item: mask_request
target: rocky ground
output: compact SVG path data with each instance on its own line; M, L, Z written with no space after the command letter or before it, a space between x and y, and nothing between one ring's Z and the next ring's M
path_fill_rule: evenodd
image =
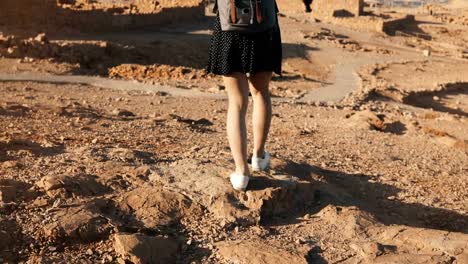
M468 263L468 118L468 62L465 56L468 47L461 39L468 37L468 25L439 18L438 14L461 16L460 9L441 7L429 14L426 9L414 10L417 23L408 26L397 36L357 31L312 21L298 6L279 1L285 54L284 75L273 79L274 115L268 148L274 157L270 171L255 174L247 192L234 192L227 178L233 167L225 134L226 101L220 79L203 71L211 20L201 21L200 26L186 25L159 31L144 31L95 35L33 35L29 38L8 35L0 38L0 126L0 262L7 263L409 263ZM92 75L129 81L125 90L68 81L55 82L52 76ZM178 96L158 89L162 85L184 89L189 96ZM414 36L415 29L430 35L431 39ZM8 76L26 74L22 81L11 81ZM137 89L136 81L148 84L150 89Z

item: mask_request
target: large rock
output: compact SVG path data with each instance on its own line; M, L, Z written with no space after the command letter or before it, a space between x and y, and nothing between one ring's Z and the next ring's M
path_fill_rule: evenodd
M419 254L404 253L400 254L389 254L378 257L371 262L377 264L396 264L394 263L403 264L424 264L428 263L435 264L445 264L454 263L451 257L447 255L443 255L441 254L437 255L433 254Z
M179 249L179 244L175 239L160 237L152 237L140 234L115 234L114 239L114 249L124 260L128 260L137 264L147 264L145 263L159 264L174 263L176 255Z
M293 214L302 211L314 202L314 195L315 193L313 184L307 181L303 181L295 177L283 175L276 175L274 176L259 176L253 177L249 183L248 191L244 193L234 192L230 188L225 194L218 197L213 204L209 207L216 217L224 219L229 222L235 222L242 225L249 225L267 221L272 217L285 216Z
M136 218L136 223L142 223L144 227L152 229L161 226L165 226L175 224L183 217L199 217L202 213L202 209L199 205L191 200L181 193L159 187L146 187L136 189L124 195L119 203L121 210L128 215L134 215Z
M265 241L226 241L215 244L217 247L222 258L232 263L243 264L293 264L306 264L307 262L304 255L294 252L290 252L284 249L266 244Z
M91 196L103 194L107 191L107 188L100 183L96 181L96 177L89 175L77 175L73 176L61 175L52 175L44 177L35 184L39 187L43 189L47 194L48 196L56 198L59 197L66 198L64 197L79 196Z
M315 18L320 19L325 19L333 17L348 16L358 16L363 14L364 6L364 0L314 0L312 6L312 14Z
M86 206L81 206L65 208L60 209L52 216L53 222L44 226L44 233L51 241L70 240L86 242L93 241L105 237L110 233L111 227L107 219L99 213L101 205L97 205L97 203L93 203Z
M417 250L422 253L431 254L444 252L453 255L457 255L468 250L468 234L461 233L427 229L402 226L394 226L385 229L383 232L379 232L378 238L383 243L390 243L408 251Z
M226 223L234 223L240 225L252 225L277 216L289 216L302 210L314 203L315 192L317 185L309 181L289 175L278 175L264 174L253 176L246 192L238 192L233 190L228 178L230 164L199 163L192 159L185 159L180 161L180 165L160 169L161 177L155 177L158 184L169 185L186 192L197 202L203 205L217 218ZM276 158L271 162L277 162Z

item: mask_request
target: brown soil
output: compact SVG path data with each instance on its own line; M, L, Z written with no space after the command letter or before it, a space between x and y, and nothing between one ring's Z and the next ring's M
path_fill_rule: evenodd
M225 134L226 99L203 94L189 97L180 97L156 90L161 85L182 88L190 95L194 90L224 94L220 78L203 71L208 46L210 18L195 25L174 25L158 31L148 30L71 35L54 33L28 37L3 34L0 40L0 73L20 74L89 75L129 80L127 90L71 82L54 83L46 81L0 81L0 263L211 263L467 263L468 259L468 122L468 66L466 58L457 55L464 44L455 37L466 38L468 31L466 25L444 22L438 26L418 23L408 26L407 30L422 29L434 38L425 39L412 35L391 36L362 32L316 22L303 12L303 6L279 1L285 56L283 76L275 76L272 85L274 99L274 115L268 147L273 156L271 170L255 174L246 192L233 191L227 177L234 167ZM340 100L325 102L307 96L311 92L340 94ZM137 81L152 84L151 89L141 90L131 86ZM422 51L430 47L441 47L424 56ZM428 13L420 13L415 21L428 18Z

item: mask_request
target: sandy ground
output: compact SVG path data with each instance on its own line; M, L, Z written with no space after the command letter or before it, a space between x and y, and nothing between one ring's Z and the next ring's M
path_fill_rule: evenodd
M226 100L220 78L203 72L212 20L208 18L195 25L179 25L164 29L85 35L54 34L32 38L4 36L0 39L0 165L0 263L395 263L468 263L468 61L465 56L468 25L461 23L464 9L434 8L431 16L426 9L412 10L417 22L403 29L408 35L390 36L316 22L302 12L302 6L279 1L285 54L284 75L273 79L274 115L268 149L274 157L270 171L255 174L246 193L234 192L227 181L233 165L225 135ZM76 81L96 76L121 80L117 82ZM413 32L428 34L432 39L413 37Z

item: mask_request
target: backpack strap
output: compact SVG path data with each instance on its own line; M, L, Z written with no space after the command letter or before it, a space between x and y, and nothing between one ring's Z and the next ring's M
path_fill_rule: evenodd
M263 19L262 5L262 1L260 0L255 0L256 2L256 15L257 23L262 23Z
M230 0L230 13L231 21L232 23L236 23L237 21L237 14L236 14L237 12L235 2L235 0Z

